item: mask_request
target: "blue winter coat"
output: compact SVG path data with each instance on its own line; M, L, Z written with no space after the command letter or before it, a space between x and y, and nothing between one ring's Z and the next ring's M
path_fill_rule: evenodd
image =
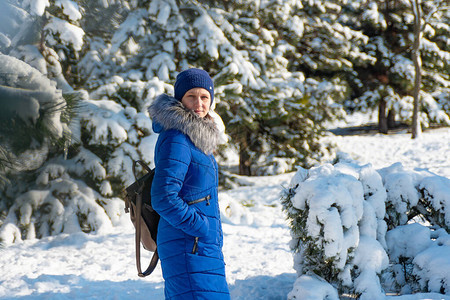
M153 124L153 130L159 134L155 150L155 175L152 185L152 206L162 216L159 223L157 244L165 283L165 299L230 299L225 276L225 266L222 251L223 238L218 201L218 166L211 152L217 144L217 130L212 120L201 119L183 107L177 99L161 94L149 108Z

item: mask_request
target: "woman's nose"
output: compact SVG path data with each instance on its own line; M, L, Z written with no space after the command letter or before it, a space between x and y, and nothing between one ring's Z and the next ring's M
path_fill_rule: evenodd
M196 97L195 98L195 104L197 105L201 105L202 101L200 96Z

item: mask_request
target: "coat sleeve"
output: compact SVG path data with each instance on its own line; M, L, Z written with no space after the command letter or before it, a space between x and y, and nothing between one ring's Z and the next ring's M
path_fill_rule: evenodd
M183 135L166 135L162 140L156 149L155 175L152 184L151 197L152 195L152 206L168 223L177 228L190 235L198 237L202 237L206 236L208 232L209 224L207 217L199 213L198 211L187 205L185 201L178 196L181 189L191 161L191 151L186 139Z

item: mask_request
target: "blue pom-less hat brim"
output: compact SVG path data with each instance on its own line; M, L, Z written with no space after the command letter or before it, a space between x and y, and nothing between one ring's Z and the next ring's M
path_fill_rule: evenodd
M204 70L195 68L191 68L181 72L177 76L176 81L174 87L174 91L175 95L174 96L177 100L181 101L186 92L194 88L203 88L210 92L211 100L211 106L214 99L214 85L212 80L208 73Z

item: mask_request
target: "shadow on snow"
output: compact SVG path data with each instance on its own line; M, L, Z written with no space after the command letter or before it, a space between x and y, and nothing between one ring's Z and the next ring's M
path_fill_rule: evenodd
M236 280L234 284L229 286L232 300L252 300L256 299L261 300L271 300L286 299L288 294L292 289L297 276L295 273L284 273L276 276L259 276L249 277L243 280Z
M116 282L107 280L99 281L86 280L82 276L72 275L41 275L36 278L27 277L23 278L26 284L33 292L29 294L22 290L22 296L18 292L14 299L122 299L156 299L154 300L164 299L164 293L163 282L158 282L154 283L139 279L135 280L120 281Z

